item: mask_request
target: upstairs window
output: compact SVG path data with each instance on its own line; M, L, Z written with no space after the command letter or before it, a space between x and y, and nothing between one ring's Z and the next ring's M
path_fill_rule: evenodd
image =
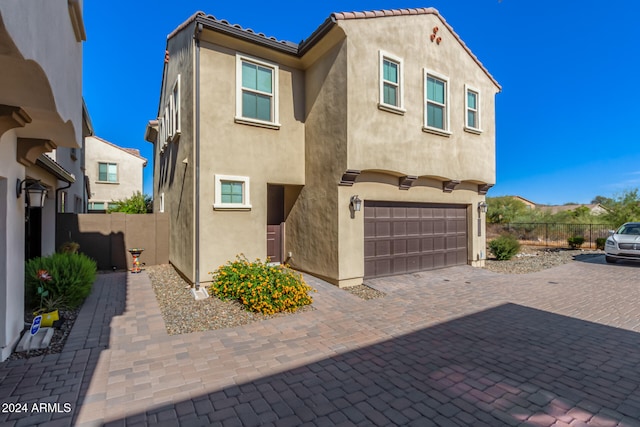
M469 87L465 86L466 98L466 119L465 126L468 130L475 131L480 131L479 99L479 92Z
M170 97L170 105L169 110L171 118L170 121L170 128L169 132L171 140L175 140L179 136L181 132L181 128L180 95L180 76L179 74L173 87L172 93Z
M436 129L443 131L448 131L448 82L446 78L427 72L426 75L426 113L425 122L426 128Z
M404 113L403 106L403 88L402 65L402 60L386 53L380 51L380 95L379 108L395 112Z
M118 183L117 164L113 163L99 163L99 174L98 181L103 182Z
M278 66L255 59L242 56L237 56L237 92L236 121L279 126L278 121L277 97L278 75Z

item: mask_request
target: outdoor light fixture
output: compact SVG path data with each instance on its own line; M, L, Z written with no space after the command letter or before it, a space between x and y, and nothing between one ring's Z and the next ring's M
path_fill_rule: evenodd
M482 201L478 203L478 208L479 212L483 213L487 213L487 210L488 206L485 201Z
M350 204L355 212L359 212L361 210L361 206L362 202L361 199L359 199L358 195L352 195L350 199Z
M362 200L357 196L359 195L352 195L350 199L349 208L351 215L351 219L355 218L355 212L360 211L361 209L362 204Z
M40 184L40 180L25 179L21 181L18 178L16 190L18 199L22 195L23 185L24 183L24 190L26 194L26 199L27 207L32 208L43 208L47 193L47 188Z

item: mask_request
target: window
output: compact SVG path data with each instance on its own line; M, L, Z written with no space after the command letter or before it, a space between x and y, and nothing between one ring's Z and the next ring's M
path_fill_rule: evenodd
M465 85L466 99L466 117L465 128L468 130L479 132L481 128L480 127L479 104L479 92Z
M59 201L58 212L60 213L64 213L66 212L67 192L62 190L59 194Z
M92 202L90 203L89 204L89 209L92 210L105 210L105 203L103 202Z
M179 74L174 85L170 101L171 119L171 128L170 133L173 141L179 136L181 132L181 128L180 124L181 120L180 105L180 76Z
M404 113L403 104L403 91L402 60L381 51L380 54L380 95L379 108L393 112Z
M160 194L160 201L159 212L162 213L164 212L165 208L165 194L164 192Z
M103 182L116 183L118 182L117 171L117 164L113 163L99 163L99 176L98 181Z
M251 209L250 198L250 193L249 178L238 176L215 175L214 202L214 209Z
M430 72L425 72L426 97L425 120L425 130L436 130L442 133L448 134L449 109L448 108L448 80L444 77L436 75Z
M278 73L278 66L255 59L237 55L237 67L236 71L237 87L236 122L262 125L279 128L277 101Z

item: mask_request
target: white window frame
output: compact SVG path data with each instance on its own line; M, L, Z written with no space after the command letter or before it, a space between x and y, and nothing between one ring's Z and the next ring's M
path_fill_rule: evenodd
M465 84L465 90L464 94L465 104L465 130L474 133L482 133L481 120L480 95L480 91L473 87ZM475 110L471 109L468 104L468 95L470 91L476 95L476 106ZM476 115L476 127L470 125L468 121L468 112L471 110L475 111Z
M217 174L213 176L215 181L214 190L214 201L213 208L216 210L250 210L252 207L250 201L250 178L245 176L221 175ZM222 203L222 182L225 181L241 182L243 185L243 203Z
M110 161L99 161L98 164L98 173L96 182L98 183L105 184L119 184L119 182L120 172L118 163ZM109 165L115 165L116 169L116 181L110 181L108 180L109 170ZM100 165L102 164L106 164L107 166L107 180L100 180Z
M163 140L163 144L167 142L170 142L173 136L172 131L172 125L171 114L170 110L171 100L169 104L165 106L164 117L163 115L165 122L165 136Z
M180 75L178 75L172 89L172 92L170 96L170 113L171 117L170 121L171 125L170 134L170 140L174 141L180 136L181 132L181 111L180 104Z
M381 50L379 53L379 100L378 107L383 110L403 115L406 111L404 107L404 67L402 58L390 54ZM398 64L398 81L397 85L398 91L398 105L388 104L384 102L384 60Z
M279 129L281 125L279 121L279 65L256 58L240 54L236 54L236 110L235 123L254 125L274 129ZM271 94L272 100L272 121L266 121L253 118L244 117L242 114L242 95L243 91L242 82L242 62L246 62L272 69L272 87L273 93Z
M424 91L423 92L423 107L424 111L423 126L423 131L440 135L445 136L451 135L450 126L450 83L448 77L429 69L424 69L423 78ZM427 80L429 76L442 81L445 83L445 99L443 119L444 121L444 129L431 126L429 126L427 121L428 117L428 85Z
M160 202L159 211L160 213L164 213L165 209L165 194L164 192L160 194Z

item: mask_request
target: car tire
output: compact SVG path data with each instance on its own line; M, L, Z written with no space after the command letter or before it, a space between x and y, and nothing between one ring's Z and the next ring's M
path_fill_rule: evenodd
M607 256L605 256L605 261L608 263L616 263L617 261L617 259L613 257Z

